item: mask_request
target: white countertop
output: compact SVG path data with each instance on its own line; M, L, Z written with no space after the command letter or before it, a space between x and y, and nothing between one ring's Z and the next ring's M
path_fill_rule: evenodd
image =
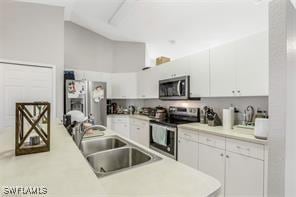
M254 143L263 144L267 144L268 142L268 140L263 140L255 138L254 134L254 130L249 129L239 128L235 126L233 129L227 130L224 129L223 126L220 126L212 127L205 124L195 123L192 123L188 124L178 125L178 128L182 128L191 130L196 131L203 132L215 135L226 137L230 138L235 139L246 141Z
M206 124L194 123L190 123L188 124L178 125L178 128L182 128L191 130L196 131L204 132L215 135L231 138L246 141L260 144L264 144L264 145L268 143L268 140L263 140L255 138L254 134L254 130L242 128L238 128L237 126L234 126L234 129L229 130L225 130L222 126L211 127ZM128 117L148 121L153 119L147 116L141 115L134 114L136 115L132 115L126 114L128 115L122 114L112 114L107 116L113 117L128 116Z
M94 196L98 197L103 196L121 197L128 196L160 196L165 197L180 196L207 196L216 192L220 187L220 183L215 179L203 173L186 166L169 158L162 156L162 160L146 165L98 179L91 169L89 165L62 125L52 125L51 140L51 148L50 152L41 153L14 157L14 129L7 129L4 131L0 131L0 193L1 191L1 186L46 186L48 190L47 196L58 196L77 197L81 196L85 197L90 196ZM110 130L107 135L113 134Z
M144 115L136 114L131 115L133 114L110 114L106 116L111 117L121 117L119 116L124 117L134 118L136 119L148 121L152 119L152 118L149 117Z

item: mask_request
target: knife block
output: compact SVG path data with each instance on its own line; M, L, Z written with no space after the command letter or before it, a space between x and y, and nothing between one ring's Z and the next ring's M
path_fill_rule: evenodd
M15 154L16 156L29 154L42 152L46 152L50 150L50 103L46 102L35 102L31 103L16 103L16 108L15 131Z

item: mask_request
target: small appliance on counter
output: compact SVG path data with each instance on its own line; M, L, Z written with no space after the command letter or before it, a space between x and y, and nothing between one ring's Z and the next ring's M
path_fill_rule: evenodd
M207 114L207 118L208 126L220 126L222 125L221 120L216 112L214 112L213 108L208 108Z
M177 149L178 129L177 125L181 124L192 123L200 121L200 109L198 108L171 107L170 107L169 108L168 119L154 119L150 120L150 148L167 156L177 160Z
M255 130L254 134L257 139L267 140L268 136L269 126L269 119L265 118L256 118L255 121Z
M165 120L167 117L167 110L165 108L158 106L160 107L156 107L155 118L156 119L161 120Z

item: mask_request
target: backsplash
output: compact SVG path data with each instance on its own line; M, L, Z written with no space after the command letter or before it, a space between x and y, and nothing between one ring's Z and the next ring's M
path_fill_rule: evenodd
M236 122L242 121L242 112L250 105L254 107L255 111L258 109L263 110L268 110L268 96L263 96L261 97L246 97L224 98L201 98L201 100L197 100L175 101L165 101L157 99L138 99L116 100L112 100L122 106L126 106L133 105L137 107L155 107L160 106L168 108L169 106L186 107L197 107L201 108L205 106L213 107L215 112L217 112L220 118L222 118L222 113L223 109L232 106L236 107L239 111L239 113L236 113Z

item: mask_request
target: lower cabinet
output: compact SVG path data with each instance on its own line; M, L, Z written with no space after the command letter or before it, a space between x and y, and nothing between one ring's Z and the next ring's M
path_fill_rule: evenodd
M222 184L219 195L221 197L234 197L238 196L243 197L265 197L266 179L265 173L267 166L265 154L267 154L266 147L263 145L232 139L204 133L205 132L198 132L185 129L179 129L178 146L178 161L179 161L189 166L197 169L217 179ZM195 132L195 136L198 141L192 140L192 133Z
M199 153L198 151L199 157L199 170L217 179L221 184L222 185L219 194L220 197L224 196L224 192L225 166L225 150L223 150L206 145L202 144L199 144Z
M130 139L138 143L147 147L149 147L149 123L148 121L140 120L132 118L130 121Z
M122 136L128 138L130 137L130 132L129 117L124 117L124 116L122 117L115 117L111 118L111 129L112 130L116 133L117 133ZM106 127L108 127L110 128L109 126Z
M238 154L226 151L226 165L225 170L226 174L225 179L225 196L242 196L263 197L264 195L264 161L257 159Z
M179 130L178 133L178 161L187 165L193 168L198 169L198 140L197 142L198 137L195 133L195 135L191 133L184 132L181 130Z

